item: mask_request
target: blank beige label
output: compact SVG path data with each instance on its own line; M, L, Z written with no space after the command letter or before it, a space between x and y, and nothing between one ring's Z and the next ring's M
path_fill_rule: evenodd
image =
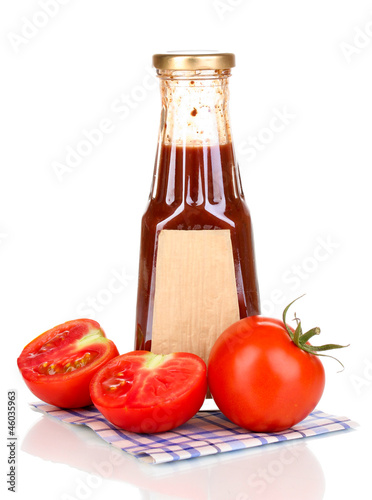
M162 230L159 235L157 258L152 339L152 351L157 354L164 354L172 352L191 352L200 356L207 362L210 350L218 336L230 325L240 319L230 230Z

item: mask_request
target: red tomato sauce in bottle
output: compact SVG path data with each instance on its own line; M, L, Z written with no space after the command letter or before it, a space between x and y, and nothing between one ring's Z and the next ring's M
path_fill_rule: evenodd
M238 318L260 314L260 305L255 262L251 217L244 198L238 165L235 157L229 122L228 105L229 98L228 83L231 68L234 64L234 55L213 53L208 55L198 54L156 55L153 60L159 76L162 100L162 111L158 146L151 192L147 209L142 219L141 242L138 287L135 349L151 350L154 315L154 306L157 283L157 257L159 234L164 230L181 231L211 231L228 230L230 234L238 312ZM208 290L209 280L205 276L198 285ZM183 331L176 331L176 335L183 335Z

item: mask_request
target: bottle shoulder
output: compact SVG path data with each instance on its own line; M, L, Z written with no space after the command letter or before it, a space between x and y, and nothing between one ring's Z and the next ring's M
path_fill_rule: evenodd
M229 203L221 203L213 205L209 204L199 205L190 205L186 203L168 205L164 203L159 203L151 199L142 218L142 224L148 227L156 227L159 229L179 229L183 230L198 229L218 229L235 228L241 224L245 224L250 221L250 213L244 198L239 198Z

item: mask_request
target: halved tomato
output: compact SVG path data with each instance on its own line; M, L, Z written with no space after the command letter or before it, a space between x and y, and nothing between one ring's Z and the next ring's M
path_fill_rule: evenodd
M157 355L148 351L134 351L122 355L114 359L104 366L93 378L90 385L91 397L96 408L111 422L118 427L132 432L143 433L151 433L167 431L184 423L192 417L201 407L205 398L207 389L206 366L203 360L194 354L181 352L163 355Z
M57 326L45 332L36 338L25 347L18 359L17 363L25 382L33 394L47 403L66 408L82 407L91 404L89 389L89 384L92 377L104 364L119 354L115 345L111 340L107 339L104 332L96 321L88 319L77 319Z

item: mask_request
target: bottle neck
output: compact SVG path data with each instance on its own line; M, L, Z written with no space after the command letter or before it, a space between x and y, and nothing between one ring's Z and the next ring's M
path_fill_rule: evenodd
M229 98L228 79L230 75L230 70L171 71L158 70L162 103L162 113L159 137L160 144L182 146L213 146L231 143L231 137L228 108Z

